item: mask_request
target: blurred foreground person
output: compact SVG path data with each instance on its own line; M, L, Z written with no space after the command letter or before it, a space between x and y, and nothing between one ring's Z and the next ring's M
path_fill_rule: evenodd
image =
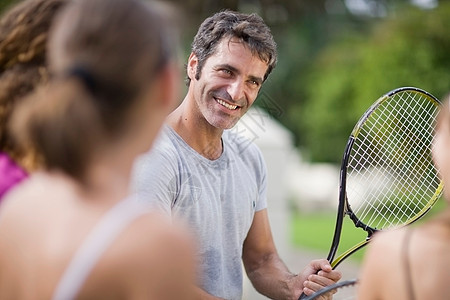
M435 299L449 299L450 291L450 209L448 205L450 198L450 189L445 189L444 194L447 201L447 205L443 212L424 223L418 226L405 227L401 229L377 233L369 246L363 265L358 295L358 299L404 300ZM450 186L450 142L450 96L448 96L439 114L433 150L433 158L436 165L440 170L440 174L445 186Z
M31 146L41 153L46 170L36 172L25 182L6 196L3 209L0 213L0 299L190 299L189 290L195 280L191 245L186 234L163 217L148 213L127 195L131 168L135 157L148 149L158 132L165 117L172 107L176 88L176 70L171 62L169 38L170 32L166 26L167 20L156 3L136 0L78 0L66 6L50 33L49 50L49 62L52 78L48 85L38 90L17 109L12 118L13 129L24 146Z
M46 61L46 44L50 26L56 14L67 2L66 0L25 0L7 10L2 16L0 22L0 203L5 193L28 176L27 173L39 167L39 161L35 152L31 148L21 149L14 139L9 129L10 116L20 102L22 98L31 92L39 85L44 83L49 79Z

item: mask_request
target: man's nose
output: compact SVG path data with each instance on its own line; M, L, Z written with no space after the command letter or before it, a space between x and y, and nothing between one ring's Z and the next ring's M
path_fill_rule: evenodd
M243 98L244 96L244 83L239 80L235 80L230 84L228 89L227 91L233 100L238 100Z

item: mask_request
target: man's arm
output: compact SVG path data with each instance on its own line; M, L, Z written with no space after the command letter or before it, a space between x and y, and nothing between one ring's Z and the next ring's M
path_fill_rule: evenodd
M243 261L248 277L257 291L273 299L293 299L297 300L305 287L305 292L309 294L323 287L337 282L341 277L340 272L331 270L331 267L326 260L313 260L299 275L291 273L279 256L275 247L268 218L267 209L264 209L256 213L251 227L243 246ZM313 275L319 270L321 270L318 275Z

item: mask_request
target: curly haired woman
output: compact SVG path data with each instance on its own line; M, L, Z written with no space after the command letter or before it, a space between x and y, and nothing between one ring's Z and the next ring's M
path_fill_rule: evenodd
M27 0L19 3L5 12L0 20L0 202L5 193L26 177L29 172L37 168L40 163L37 154L30 149L21 149L15 141L9 129L9 123L10 115L21 99L32 91L39 85L47 80L48 76L46 61L46 46L49 29L55 15L68 0Z

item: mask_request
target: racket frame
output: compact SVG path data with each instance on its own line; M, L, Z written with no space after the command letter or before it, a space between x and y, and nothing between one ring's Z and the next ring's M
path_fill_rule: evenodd
M406 91L413 91L425 94L434 101L436 105L440 105L440 101L431 94L421 89L414 87L401 87L387 93L374 102L361 117L355 125L347 142L344 152L341 164L340 173L339 198L338 211L333 239L327 259L330 263L333 269L337 267L344 259L363 247L368 244L373 234L380 230L371 227L361 222L353 212L348 202L346 189L347 173L349 158L355 141L364 123L378 106L395 94ZM334 260L340 241L344 218L347 214L353 222L356 228L361 228L368 233L366 239L357 244L340 255ZM401 226L408 225L418 220L430 210L433 205L441 196L443 188L443 184L441 180L436 192L424 208L423 208L410 220Z
M431 94L421 89L414 87L403 87L392 90L375 101L360 118L354 127L348 140L346 145L341 163L340 174L339 195L338 210L333 238L329 253L327 259L334 270L345 258L367 245L374 234L380 230L371 227L365 224L358 219L352 210L348 202L346 190L347 170L350 155L356 138L363 124L376 108L393 95L397 93L409 90L415 91L424 94L434 101L437 106L441 105L440 101ZM344 252L334 259L339 246L344 218L347 214L357 228L361 228L367 232L367 237L363 240ZM443 183L441 179L433 197L428 201L427 205L423 208L415 216L402 226L408 225L416 221L426 214L440 197L443 190ZM298 300L312 299L320 293L320 295L333 289L329 286L307 297L303 292ZM346 282L339 282L332 286L336 288L342 285L351 284ZM353 285L358 282L355 278Z

